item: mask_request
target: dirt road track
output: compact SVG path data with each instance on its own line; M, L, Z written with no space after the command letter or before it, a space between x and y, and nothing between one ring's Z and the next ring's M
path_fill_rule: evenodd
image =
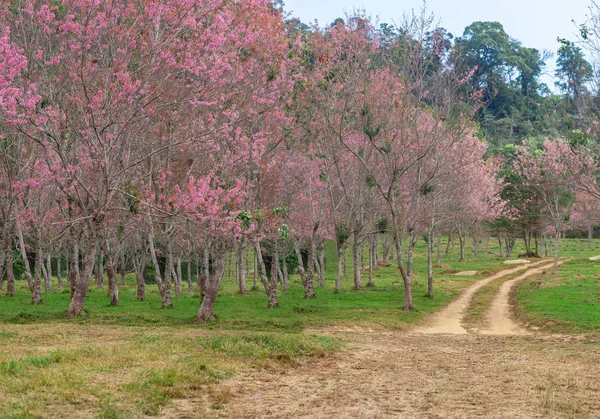
M495 275L475 283L461 297L432 319L429 325L409 333L377 332L329 332L348 341L347 348L334 356L293 369L282 371L254 371L223 383L232 397L223 415L238 418L297 418L301 417L324 418L535 418L600 418L600 342L597 338L574 336L523 335L509 322L508 330L512 335L497 332L495 320L511 321L507 310L498 310L494 301L489 316L495 316L486 335L468 334L459 323L471 297L476 290L499 276ZM546 267L538 264L513 269L511 273L528 269L511 283ZM495 299L502 302L509 295L502 290ZM439 320L446 318L448 323L440 325Z
M544 270L553 269L553 263L549 263L535 268L532 267L522 274L512 279L505 281L501 286L497 294L493 300L487 312L486 318L487 322L487 327L479 331L479 333L489 335L525 335L530 333L518 325L511 316L510 293L513 287L520 281L530 276L542 273Z
M533 268L543 264L547 264L547 262L540 262L533 265L521 266L515 268L503 270L475 282L466 289L463 294L445 308L433 316L426 326L417 328L412 332L424 334L467 334L466 330L462 325L462 321L466 310L474 294L480 289L497 279L520 272L523 272L525 276L529 271L533 271ZM501 312L500 315L508 315L508 312Z

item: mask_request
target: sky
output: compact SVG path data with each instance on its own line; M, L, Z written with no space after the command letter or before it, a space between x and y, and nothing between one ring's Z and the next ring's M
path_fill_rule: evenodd
M435 14L441 25L456 36L460 36L466 26L476 21L497 21L502 23L508 35L522 42L524 46L537 49L541 51L546 50L556 53L558 47L557 36L575 41L576 25L573 21L580 23L584 21L588 12L589 0L426 0L427 9ZM404 13L418 12L423 4L422 0L285 0L285 9L306 23L313 23L316 18L322 27L356 8L364 8L372 18L378 18L379 22L400 22ZM550 58L548 63L544 80L552 89L555 58Z

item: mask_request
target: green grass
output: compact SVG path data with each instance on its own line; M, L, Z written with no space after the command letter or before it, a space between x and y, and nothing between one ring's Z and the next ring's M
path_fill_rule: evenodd
M333 294L335 278L335 248L330 241L326 247L326 279L324 288L317 287L317 299L303 300L303 288L297 276L292 274L288 292L279 294L280 309L266 309L266 297L262 288L247 295L239 295L232 274L233 268L228 269L215 309L218 318L206 326L212 329L299 333L303 330L340 325L346 325L393 329L403 329L446 304L472 282L506 267L496 255L498 251L496 240L482 242L477 261L469 251L465 261L459 261L459 247L454 243L448 256L443 253L441 266L434 268L435 281L434 286L435 296L433 300L426 297L426 249L424 241L420 240L415 249L413 297L415 308L413 312L403 312L404 291L401 278L395 265L374 270L374 286L357 292L352 289L352 266L348 250L347 274L342 283L342 293ZM97 290L92 284L85 305L86 315L71 322L86 325L114 325L138 327L154 326L193 327L199 304L198 292L190 294L186 290L181 297L174 297L175 310L160 310L161 300L156 285L147 285L145 302L136 300L136 288L133 275L127 275L127 286L120 288L120 306L110 307L106 289ZM71 293L66 289L59 289L55 281L51 292L43 293L44 305L30 305L30 294L25 281L17 281L17 296L10 298L0 293L0 323L15 324L31 324L64 322ZM595 239L590 249L586 240L563 240L561 256L580 258L600 254L600 241ZM475 270L480 273L473 277L459 277L452 274L463 270ZM519 240L514 253L515 257L524 250ZM445 239L441 245L444 251Z
M286 370L328 355L343 346L344 342L327 334L328 328L342 326L403 330L448 303L473 281L506 267L498 257L495 240L490 240L488 249L483 242L477 261L469 251L465 261L459 261L457 244L435 269L435 299L426 298L426 250L424 241L420 241L415 249L414 312L403 312L404 291L400 276L394 266L374 270L375 287L352 291L351 255L348 251L348 271L340 294L333 294L336 270L333 244L326 245L327 266L325 287L317 289L317 299L305 300L298 276L292 276L288 292L279 295L280 308L267 310L264 290L253 291L246 295L239 295L233 278L227 274L215 308L217 320L201 326L194 324L200 301L197 292L174 298L175 309L160 310L161 300L155 285L147 285L146 302L136 301L134 276L127 276L127 286L120 288L120 307L110 307L106 289L91 288L85 305L88 315L70 321L65 318L71 293L57 288L43 295L44 304L30 305L30 294L24 281L18 281L16 297L0 296L0 392L5 395L0 400L0 418L19 417L62 417L71 416L113 418L163 414L175 399L193 399L199 416L210 417L222 409L231 395L217 383L247 368ZM600 254L600 242L594 241L591 250L583 239L564 241L563 256L575 257L587 267L583 277L590 279L574 295L581 302L568 307L586 307L589 322L598 324L598 306L586 303L597 284L595 272L600 273L600 262L593 263L580 258ZM473 277L452 276L456 271L475 270L480 273ZM536 295L544 286L530 289L525 282L522 289ZM545 297L541 306L554 305L553 298ZM566 274L576 264L572 262L562 268ZM584 280L566 275L565 281ZM515 257L522 251L518 242ZM535 307L525 308L535 314ZM589 295L577 294L585 290Z
M544 274L528 278L519 285L516 294L517 311L520 317L532 325L552 331L567 333L589 332L600 333L600 261L591 261L586 258L578 258L564 263L557 273L550 269Z
M307 328L316 328L344 324L363 326L401 329L421 319L423 315L431 312L446 304L472 281L505 267L496 255L496 241L489 240L489 251L481 250L476 261L469 252L465 261L459 261L458 246L452 246L449 256L442 256L442 266L434 268L435 280L435 299L426 299L426 251L425 244L421 239L415 249L415 269L413 294L415 311L408 313L403 311L404 290L398 270L393 266L380 268L374 271L375 287L359 291L352 290L351 255L348 251L348 270L340 294L333 294L336 270L333 243L326 243L326 276L325 287L316 289L318 299L304 301L302 285L297 277L292 275L288 292L279 295L280 309L266 309L266 298L262 288L247 295L239 295L232 276L226 275L215 309L218 319L207 327L229 330L277 331L289 333L298 333ZM191 294L185 292L181 297L174 297L175 310L160 310L161 301L156 285L147 285L145 302L136 301L136 289L133 275L127 275L127 286L120 288L120 307L110 307L106 289L98 290L92 285L85 304L87 315L77 319L74 323L132 326L174 326L189 327L193 325L199 305L198 292ZM0 294L0 323L29 324L44 322L63 322L70 298L70 291L59 289L53 282L53 291L43 294L44 304L37 306L30 305L30 294L24 281L17 281L17 296L10 298ZM479 270L479 275L472 277L456 277L451 274L461 270Z

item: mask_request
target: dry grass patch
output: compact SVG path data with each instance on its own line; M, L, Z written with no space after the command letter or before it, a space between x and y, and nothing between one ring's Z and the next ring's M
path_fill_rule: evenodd
M194 400L191 417L210 416L210 412L223 410L230 397L228 391L216 386L223 378L230 377L238 371L250 368L276 368L283 365L287 368L299 365L306 359L323 356L340 345L339 339L308 335L274 335L266 333L229 333L197 329L163 329L56 325L47 326L8 326L1 336L4 351L0 355L0 390L5 396L0 401L1 417L63 417L86 418L93 417L112 418L162 415L162 411L170 407L173 400Z

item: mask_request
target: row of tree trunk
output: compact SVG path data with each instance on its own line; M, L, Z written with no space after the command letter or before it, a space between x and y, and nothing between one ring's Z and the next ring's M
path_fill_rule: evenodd
M291 241L291 249L282 245L278 240L252 243L238 242L233 252L225 246L207 242L201 251L201 260L195 260L195 274L201 300L197 321L205 321L212 318L214 306L226 268L228 256L235 257L235 278L241 294L248 294L247 274L253 273L253 289L257 289L257 280L262 283L267 299L267 307L278 307L278 283L283 293L287 290L289 278L287 259L289 251L295 253L298 263L297 268L304 290L304 298L316 298L315 283L323 288L325 279L324 240L309 240L303 247L299 238ZM119 285L124 285L127 267L124 249L113 248L107 240L96 246L87 246L84 254L80 254L79 244L76 240L70 255L56 258L56 275L59 287L63 287L63 260L66 260L65 273L72 290L72 297L68 312L71 317L82 314L86 295L94 273L96 287L103 288L105 273L108 284L108 295L111 305L119 305ZM363 289L363 272L368 271L368 288L375 285L373 272L380 264L388 265L395 256L406 287L412 287L413 261L414 248L419 235L409 233L407 250L403 249L403 239L385 234L371 234L362 237L355 232L352 236L353 283L356 290ZM138 299L145 300L145 289L144 270L148 262L152 262L157 285L162 301L162 308L173 308L172 295L173 286L177 296L182 294L184 281L183 268L185 263L188 291L193 292L193 262L191 256L184 262L183 257L174 255L172 243L167 239L165 261L162 269L156 250L153 231L148 236L149 261L143 252L132 252L130 265L135 273ZM42 303L42 279L46 293L52 290L52 258L50 253L43 253L41 238L37 236L34 259L30 261L31 254L26 254L22 231L17 227L17 240L24 266L24 274L32 295L32 304ZM7 282L7 295L14 296L15 284L12 249L0 253L0 290ZM433 223L426 236L428 261L428 295L433 299L433 268L436 239ZM346 274L346 255L349 242L337 240L337 272L334 292L340 293L342 279ZM510 257L515 243L515 237L497 235L501 256ZM466 236L459 227L456 232L459 241L461 258L465 255ZM528 236L525 240L533 250L532 241L535 245L535 254L538 250L538 237ZM540 244L546 256L550 246L544 234L540 239ZM437 235L437 265L441 264L441 236ZM473 234L473 253L476 258L479 247L479 239ZM254 257L254 269L250 271L249 253L252 248ZM450 235L445 252L447 256L452 240ZM412 308L412 299L408 299L405 307ZM233 259L229 258L229 276ZM379 245L380 241L382 250L380 258ZM365 249L368 259L365 265Z

